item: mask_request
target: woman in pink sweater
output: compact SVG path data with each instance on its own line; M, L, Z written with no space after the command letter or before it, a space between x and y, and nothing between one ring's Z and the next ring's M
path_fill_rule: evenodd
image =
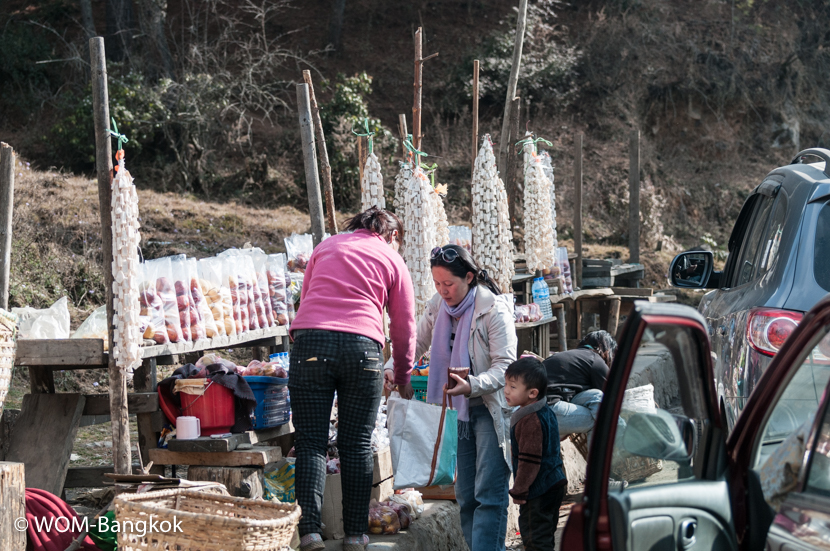
M403 241L403 224L393 213L374 207L350 219L346 228L355 233L332 236L318 245L307 264L299 311L291 329L294 345L291 356L289 385L295 431L296 469L296 498L304 513L299 525L302 551L322 549L320 509L324 490L330 415L335 392L338 398L338 447L341 463L344 512L344 551L362 551L368 542L368 512L373 474L371 443L383 387L383 308L388 307L394 366L394 380L404 398L411 398L410 372L414 363L416 331L415 327L413 286L409 272L398 251Z

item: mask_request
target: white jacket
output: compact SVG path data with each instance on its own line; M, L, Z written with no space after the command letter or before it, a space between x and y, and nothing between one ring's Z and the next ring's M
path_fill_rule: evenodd
M508 365L516 360L518 346L513 314L512 295L495 295L486 287L479 285L476 297L468 347L471 359L471 373L468 378L471 388L470 398L481 397L493 419L494 425L506 463L512 468L510 441L510 418L513 411L506 403L503 389L505 385L504 373ZM424 313L418 323L415 359L419 358L430 348L435 320L443 299L436 293L428 302ZM385 369L392 369L392 360L386 363Z

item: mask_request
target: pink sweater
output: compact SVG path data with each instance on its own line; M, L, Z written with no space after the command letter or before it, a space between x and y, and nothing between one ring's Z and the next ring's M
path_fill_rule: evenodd
M385 345L382 319L384 306L388 306L390 318L390 334L393 347L394 375L396 384L404 385L410 381L410 374L415 360L416 330L414 315L414 292L410 274L402 258L378 235L366 230L358 230L351 234L342 234L330 237L316 247L308 263L304 278L300 307L295 320L291 324L291 331L302 329L319 329L363 335Z

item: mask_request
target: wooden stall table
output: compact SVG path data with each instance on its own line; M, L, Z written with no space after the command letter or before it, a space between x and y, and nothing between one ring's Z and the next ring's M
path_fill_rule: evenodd
M113 473L114 466L69 468L70 457L79 427L108 422L110 418L109 394L83 394L55 393L54 370L107 369L109 358L103 347L103 339L66 339L32 340L20 339L17 344L15 366L29 368L31 393L24 396L21 412L11 431L6 460L25 463L27 487L41 488L59 496L64 488L101 486L104 473ZM166 420L159 406L157 388L157 365L175 365L179 355L199 355L207 351L234 348L253 348L255 357L262 357L262 348L267 347L271 353L288 351L288 330L284 325L247 332L238 336L203 339L193 343L182 343L141 347L143 363L135 372L133 379L134 392L128 394L128 413L136 415L138 434L137 446L143 463L153 460L151 450L156 450L159 434ZM151 472L163 473L163 461L157 461Z
M584 314L600 314L600 328L615 336L619 322L620 298L614 294L613 290L609 288L602 289L588 289L576 291L569 295L556 295L551 297L552 304L564 306L563 318L566 317L565 330L566 340L564 349L571 349L576 347L578 343L583 337L582 323ZM558 349L563 350L562 343ZM563 337L559 337L560 344Z
M552 317L533 322L516 323L515 325L518 341L518 355L520 355L525 351L529 351L546 359L550 354L550 326L553 322L557 321L556 317Z
M637 289L621 287L616 287L611 289L621 298L621 303L619 317L624 320L630 313L636 301L658 302L663 303L676 302L676 296L659 292L655 294L654 289L648 288L643 288Z

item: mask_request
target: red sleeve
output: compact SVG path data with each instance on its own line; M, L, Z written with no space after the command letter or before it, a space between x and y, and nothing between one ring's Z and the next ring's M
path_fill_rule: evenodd
M540 470L542 456L543 440L541 425L538 415L534 413L523 418L515 426L514 433L519 449L517 470L515 474L513 487L509 492L515 499L526 500L530 487L535 480Z
M393 348L392 352L394 369L394 383L400 385L404 385L410 383L410 374L415 362L416 334L414 294L414 289L410 274L402 258L395 258L393 262L392 284L388 292L388 310L390 318L390 335Z

